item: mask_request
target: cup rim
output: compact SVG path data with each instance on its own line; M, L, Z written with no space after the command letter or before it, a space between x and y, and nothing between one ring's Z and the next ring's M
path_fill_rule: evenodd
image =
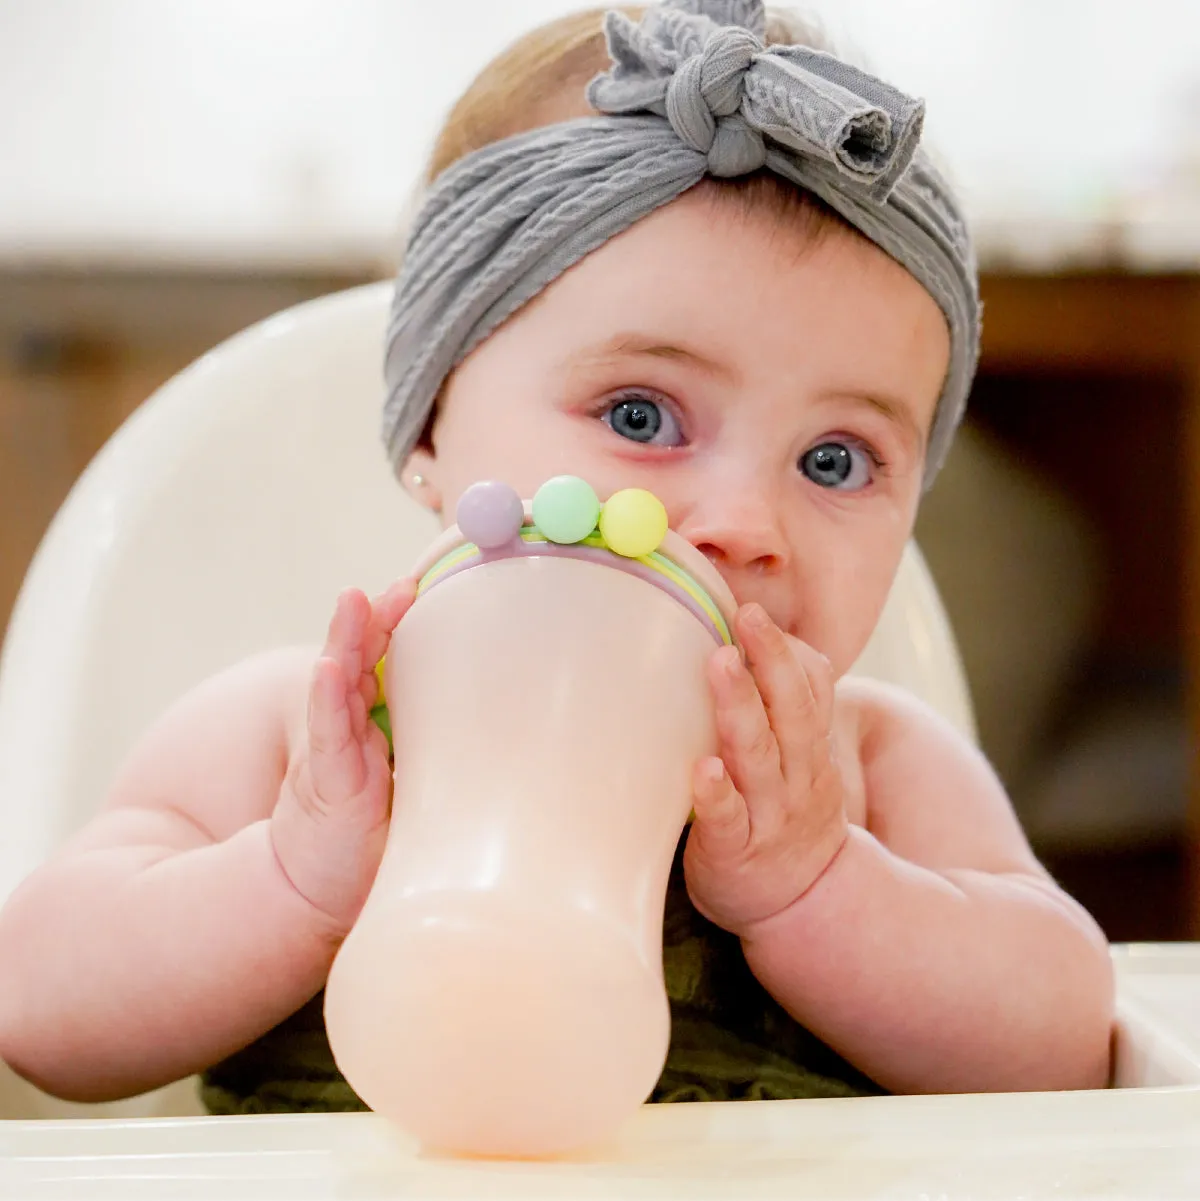
M732 633L737 604L728 586L717 570L706 557L675 531L669 529L655 552L680 569L705 590ZM456 523L445 529L424 551L414 565L411 575L419 581L437 564L457 548L473 544L462 533ZM532 516L532 502L526 499L523 503L524 519L522 529L535 528ZM501 549L496 552L487 552L490 561L506 557ZM617 567L623 557L607 549ZM556 546L551 541L547 546Z

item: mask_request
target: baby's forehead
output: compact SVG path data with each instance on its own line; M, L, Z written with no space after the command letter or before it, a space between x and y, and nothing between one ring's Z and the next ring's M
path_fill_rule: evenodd
M531 304L531 326L558 367L573 378L599 376L692 388L720 387L727 403L738 403L748 389L803 397L849 395L882 399L874 408L890 419L898 412L925 442L945 376L949 355L949 332L942 312L918 281L871 243L832 224L806 236L802 246L781 243L781 234L767 219L731 217L714 233L710 200L684 197L647 217L576 264Z
M787 344L795 349L807 341L806 335L844 317L851 325L845 336L861 356L936 329L948 341L949 332L943 312L922 284L902 265L855 230L789 188L799 199L784 200L771 189L744 197L739 189L696 187L645 216L583 257L545 290L544 296L573 300L592 309L591 322L596 328L612 325L606 336L622 328L649 335L657 323L671 319L687 325L694 339L721 338L728 331L753 339L777 329L786 331Z

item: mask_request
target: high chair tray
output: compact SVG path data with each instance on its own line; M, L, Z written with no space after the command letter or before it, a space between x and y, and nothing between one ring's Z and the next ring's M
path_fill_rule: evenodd
M879 1098L645 1107L610 1147L586 1160L540 1164L444 1161L421 1154L373 1114L142 1120L11 1121L0 1124L0 1198L75 1198L502 1198L1200 1198L1200 945L1121 947L1113 953L1122 995L1114 1089L1094 1092Z

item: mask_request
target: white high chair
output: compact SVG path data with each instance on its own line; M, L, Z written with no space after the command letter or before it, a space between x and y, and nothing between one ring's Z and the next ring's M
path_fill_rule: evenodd
M338 589L349 584L377 590L408 568L437 528L394 481L377 438L381 348L390 287L381 283L312 302L253 327L211 352L161 389L114 436L78 482L42 542L15 608L0 659L0 900L95 810L118 763L138 733L173 697L213 671L265 646L321 640ZM1200 961L1188 948L1129 948L1115 953L1123 990L1115 1083L1139 1092L646 1107L610 1157L597 1165L461 1166L422 1161L372 1115L149 1121L199 1112L188 1082L115 1106L77 1106L57 1102L8 1074L0 1076L1 1196L10 1177L25 1196L119 1192L123 1196L174 1195L134 1181L173 1179L193 1197L233 1187L243 1197L312 1195L479 1194L703 1195L902 1195L988 1186L988 1196L1050 1188L1064 1170L1088 1173L1102 1157L1109 1178L1176 1187L1183 1177L1200 1184ZM910 546L881 623L856 669L912 689L973 737L969 694L946 618L918 550ZM1129 1167L1152 1146L1190 1157L1160 1178Z

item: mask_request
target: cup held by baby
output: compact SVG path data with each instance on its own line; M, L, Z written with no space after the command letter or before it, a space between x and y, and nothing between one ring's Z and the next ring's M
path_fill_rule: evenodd
M531 525L516 495L496 484L469 490L459 511L461 528L437 544L467 558L456 571L444 553L391 641L384 680L395 740L395 796L387 849L369 900L335 960L326 991L326 1024L338 1066L364 1101L432 1148L462 1154L543 1157L597 1143L644 1101L661 1072L670 1035L661 954L664 897L672 857L690 811L692 766L716 747L704 664L729 628L708 590L730 604L718 578L685 578L715 609L716 623L698 620L699 609L649 578L666 520L649 502L616 494L612 538L640 555L615 555L597 531L581 481L559 482L558 509L540 491L532 508L549 529ZM699 556L671 534L676 557Z

